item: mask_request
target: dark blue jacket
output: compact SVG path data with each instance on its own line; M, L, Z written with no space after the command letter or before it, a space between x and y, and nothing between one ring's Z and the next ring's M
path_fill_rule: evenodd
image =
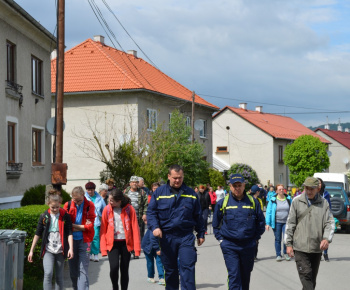
M183 183L177 196L172 193L168 180L168 183L156 189L151 198L147 212L147 222L148 228L153 232L156 228L160 228L164 234L185 235L192 234L194 228L197 233L197 238L204 238L205 230L198 195L190 188Z
M330 195L327 190L325 190L322 195L323 198L327 200L330 208L331 210L332 208L331 206Z
M255 205L255 210L246 194L242 200L237 200L231 193L226 208L224 216L221 210L224 199L219 201L215 207L215 210L212 224L215 237L219 240L227 239L239 244L250 244L249 241L256 241L260 239L265 230L265 219L259 203L256 199L254 199ZM220 225L222 218L223 222L220 228Z
M159 238L158 238L153 235L152 231L148 230L147 230L142 240L141 247L145 253L150 254L153 248L155 251L159 251L160 249L159 242Z

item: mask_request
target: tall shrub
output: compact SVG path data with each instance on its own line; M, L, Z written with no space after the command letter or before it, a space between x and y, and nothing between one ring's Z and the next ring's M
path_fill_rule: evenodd
M256 172L252 167L246 164L238 163L235 164L234 163L228 171L228 175L229 177L233 174L239 173L240 174L243 176L246 182L246 190L248 190L254 185L258 183L260 183L260 181Z

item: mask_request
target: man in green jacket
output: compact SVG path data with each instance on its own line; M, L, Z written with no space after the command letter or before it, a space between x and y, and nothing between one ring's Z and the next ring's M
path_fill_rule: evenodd
M330 211L328 202L320 196L319 192L322 187L318 179L313 177L307 177L304 183L305 192L294 198L290 210L285 231L285 242L287 249L287 254L291 257L295 256L295 260L300 279L304 290L311 290L315 289L317 275L323 250L327 249L333 237L335 227L333 217Z

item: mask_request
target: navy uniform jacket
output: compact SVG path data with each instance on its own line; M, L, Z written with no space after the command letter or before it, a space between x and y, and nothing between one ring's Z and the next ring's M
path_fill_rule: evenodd
M168 183L158 188L153 194L149 203L147 213L147 224L149 229L153 232L156 228L160 228L164 234L178 234L185 235L193 232L193 228L197 233L197 238L204 238L205 229L198 197L194 190L188 187L183 183L177 196L172 193L168 180Z
M260 239L265 230L265 218L258 202L254 198L255 206L253 210L253 206L245 193L243 200L238 200L230 194L224 217L221 209L224 199L220 200L215 207L215 210L212 224L215 237L219 240L227 239L236 243L239 244L247 243L249 241L256 241ZM220 225L222 218L223 222L220 229Z

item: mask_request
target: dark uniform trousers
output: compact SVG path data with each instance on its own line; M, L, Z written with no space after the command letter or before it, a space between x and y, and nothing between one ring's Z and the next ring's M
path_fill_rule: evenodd
M242 246L238 245L231 241L224 239L220 245L223 255L228 272L228 285L229 290L249 290L250 276L254 266L254 259L256 248L255 241L250 241L246 246Z
M181 290L192 290L196 289L195 282L195 266L197 259L197 254L195 246L195 237L193 233L182 234L178 235L174 234L165 234L163 231L163 236L160 240L161 252L161 260L164 266L165 274L166 290L175 290L179 289L179 275L180 273L181 285ZM178 264L178 258L179 260L179 267Z
M303 287L302 289L305 290L311 290L315 289L316 285L316 280L320 263L322 253L307 253L299 251L294 251L295 256L295 260L299 277Z

